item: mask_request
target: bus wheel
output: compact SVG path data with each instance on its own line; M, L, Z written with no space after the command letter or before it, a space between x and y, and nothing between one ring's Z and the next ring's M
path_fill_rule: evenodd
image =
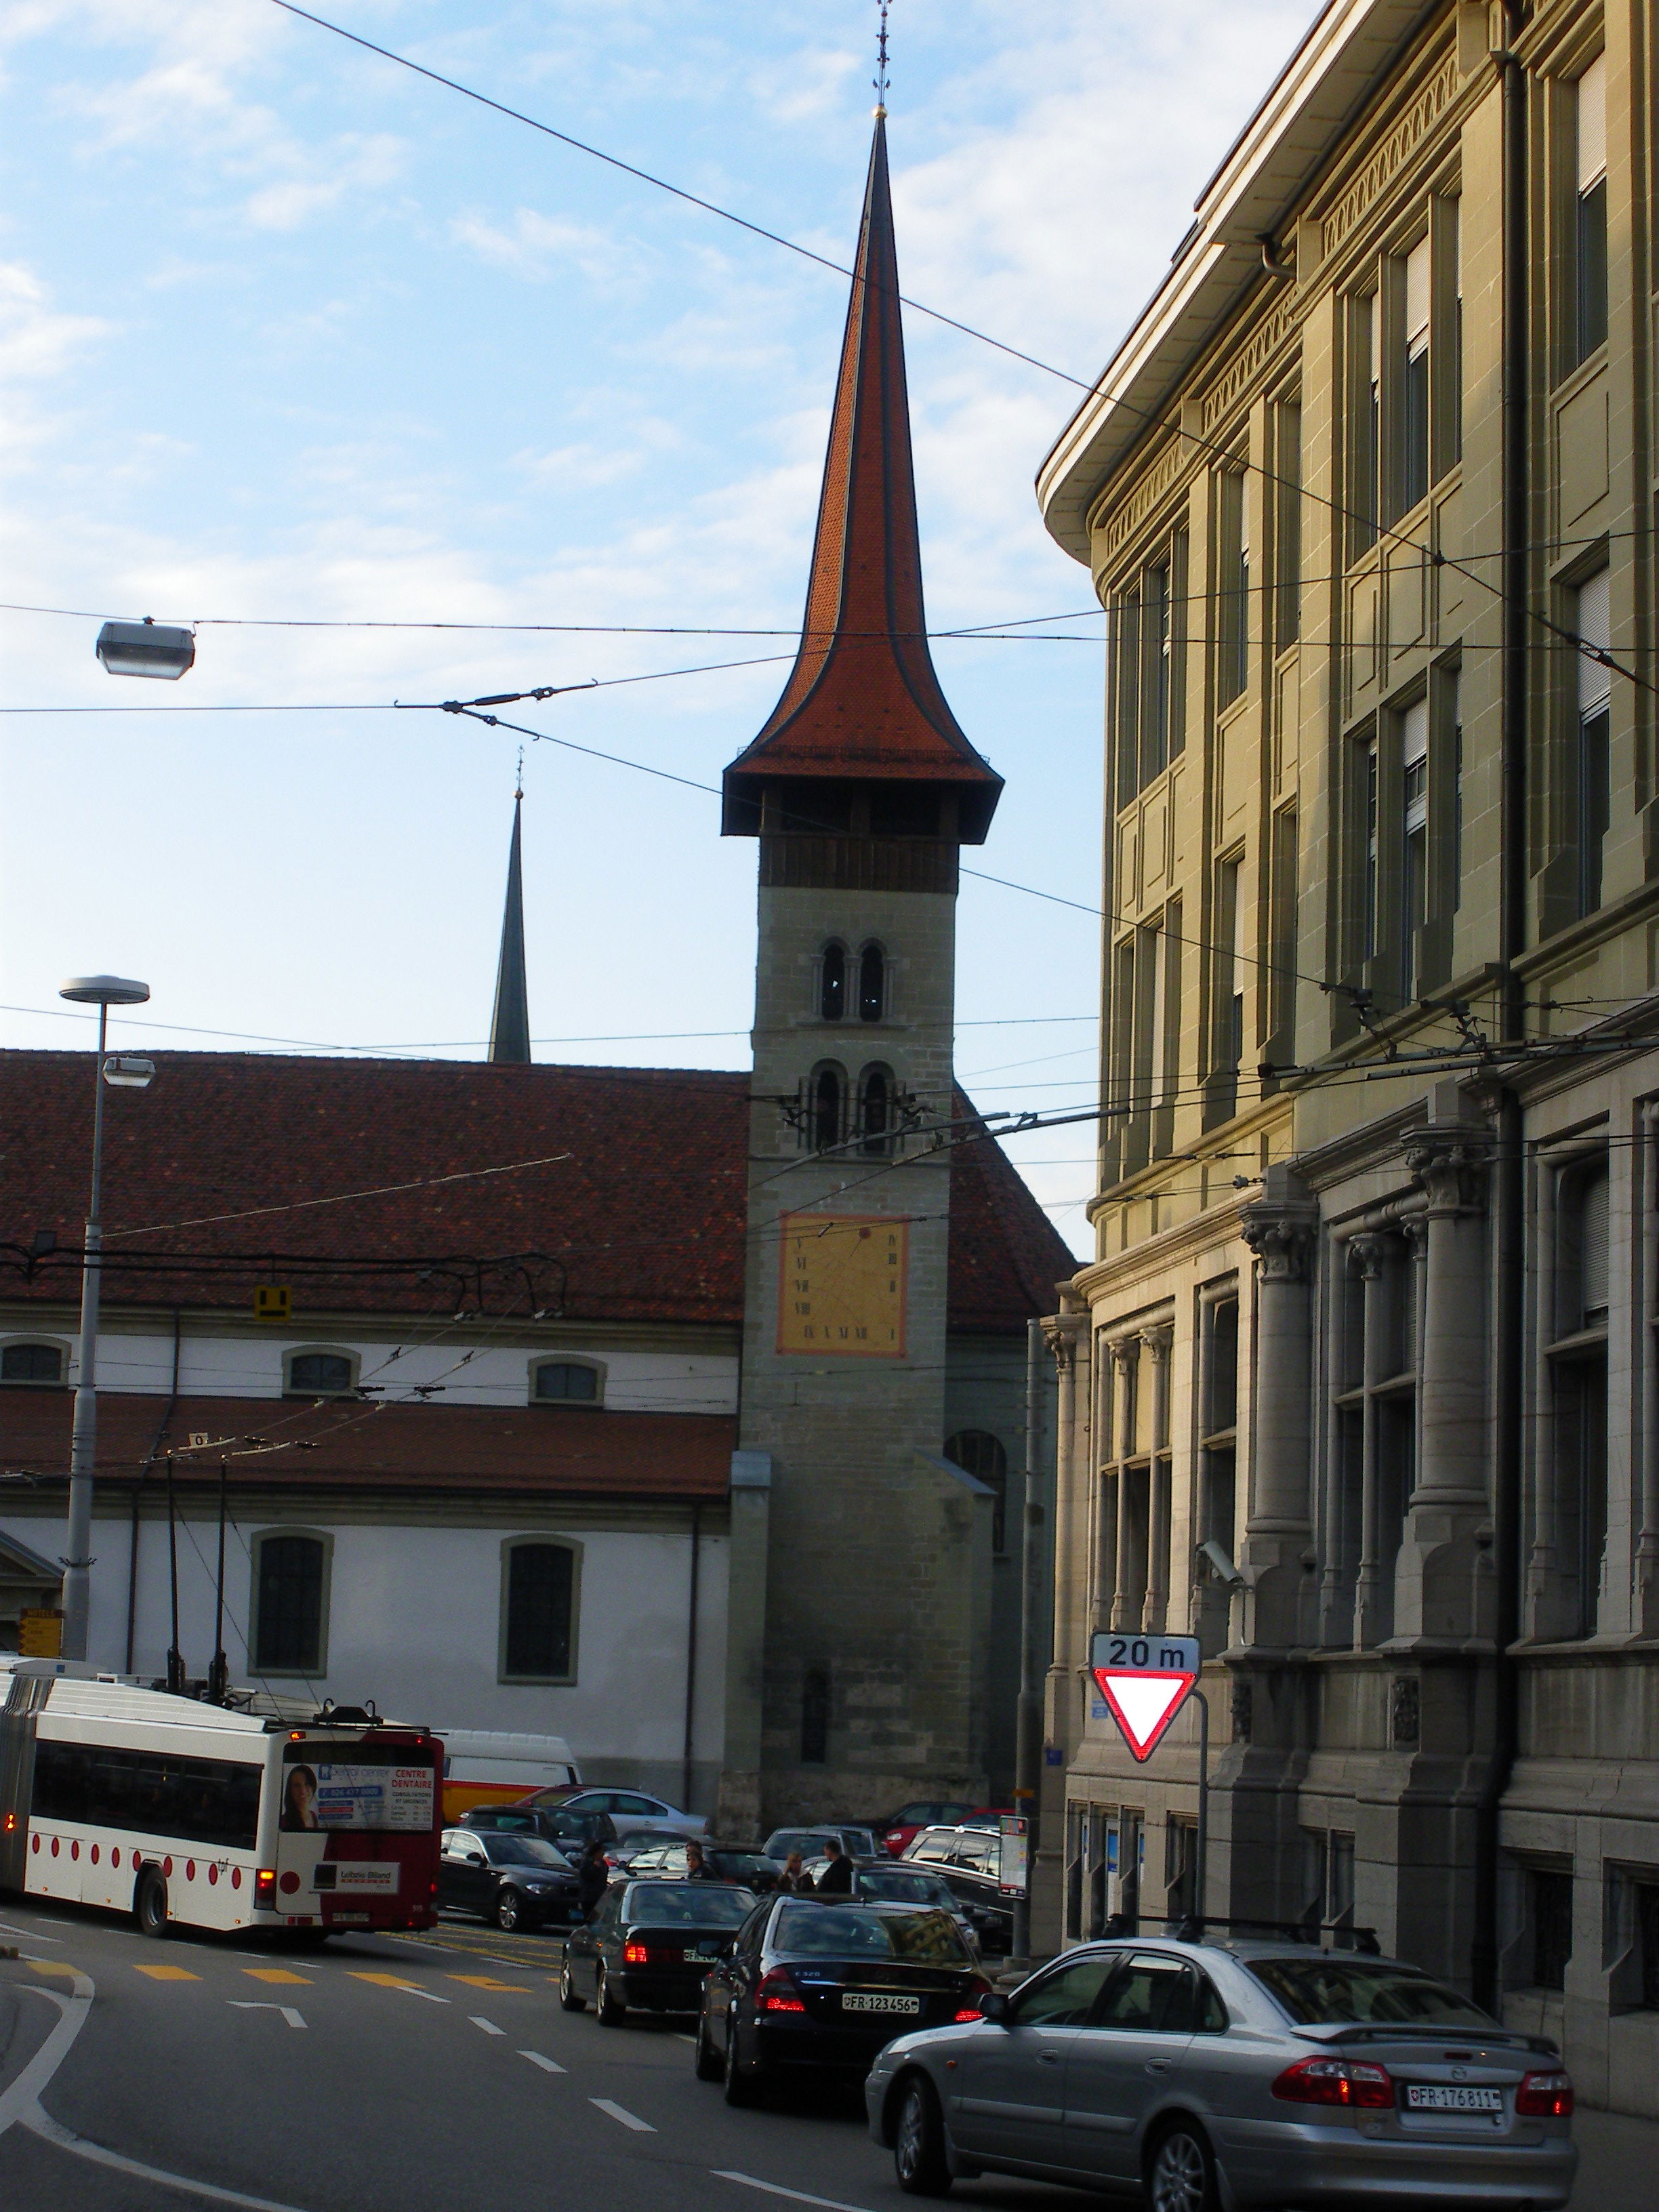
M146 1866L141 1874L135 1891L134 1916L138 1933L149 1938L165 1938L168 1932L167 1895L165 1881L155 1868Z

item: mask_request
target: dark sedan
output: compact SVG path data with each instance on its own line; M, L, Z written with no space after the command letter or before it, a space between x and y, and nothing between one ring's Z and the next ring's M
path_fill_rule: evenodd
M574 1868L560 1850L538 1835L457 1828L445 1831L439 1867L437 1905L477 1914L504 1929L537 1927L549 1921L568 1923L580 1917L579 1884Z
M574 1929L568 1942L560 1984L560 2002L566 2011L583 2011L592 1998L601 2026L622 2027L631 2007L660 2012L694 2012L699 2008L703 1977L728 1948L757 1902L751 1892L718 1882L625 1880L613 1883L592 1921Z
M752 2104L769 2081L790 2069L807 2067L860 2079L885 2043L906 2031L975 2021L989 1988L951 1915L942 1910L789 1896L768 1899L746 1919L728 1956L713 1966L703 1986L695 2069L702 2080L723 2079L728 2104Z
M683 1839L669 1842L658 1841L630 1859L629 1871L637 1876L654 1875L678 1881L689 1878L691 1854L700 1849L709 1875L719 1881L744 1887L759 1894L775 1887L782 1864L752 1849L713 1842L702 1845Z
M617 1830L607 1814L563 1811L556 1808L513 1805L477 1807L463 1814L458 1826L476 1832L528 1833L538 1835L573 1857L594 1837L608 1843L615 1838Z

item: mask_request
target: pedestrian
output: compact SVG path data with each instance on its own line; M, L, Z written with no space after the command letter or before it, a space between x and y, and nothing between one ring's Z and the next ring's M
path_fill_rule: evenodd
M720 1878L715 1869L707 1862L702 1845L695 1839L689 1843L687 1850L687 1868L684 1878L688 1881L718 1881Z
M815 1886L819 1895L850 1895L854 1885L854 1870L851 1861L843 1851L839 1839L832 1836L825 1839L823 1856L826 1862Z
M788 1854L782 1871L776 1881L775 1887L781 1892L796 1893L810 1888L811 1885L804 1873L802 1854L797 1848Z
M579 1903L584 1921L592 1919L609 1886L611 1873L601 1839L595 1836L586 1845L578 1865Z

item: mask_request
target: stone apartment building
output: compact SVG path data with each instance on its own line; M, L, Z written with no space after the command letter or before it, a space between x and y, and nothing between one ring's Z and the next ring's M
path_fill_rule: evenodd
M1061 1370L1055 1608L1036 1934L1051 1945L1096 1933L1113 1909L1158 1917L1194 1899L1194 1716L1139 1767L1089 1691L1091 1632L1143 1624L1200 1633L1213 1721L1208 1910L1375 1929L1383 1946L1472 1985L1509 2019L1559 2035L1589 2102L1659 2113L1659 757L1655 757L1654 15L1639 0L1486 7L1462 0L1332 0L1206 185L1164 279L1038 476L1049 531L1091 574L1109 621L1102 1151L1095 1251L1048 1325Z

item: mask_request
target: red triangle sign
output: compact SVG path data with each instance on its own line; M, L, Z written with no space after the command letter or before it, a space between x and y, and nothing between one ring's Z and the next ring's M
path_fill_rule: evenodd
M1149 1758L1199 1678L1196 1673L1151 1671L1095 1668L1092 1674L1136 1761L1144 1762Z

